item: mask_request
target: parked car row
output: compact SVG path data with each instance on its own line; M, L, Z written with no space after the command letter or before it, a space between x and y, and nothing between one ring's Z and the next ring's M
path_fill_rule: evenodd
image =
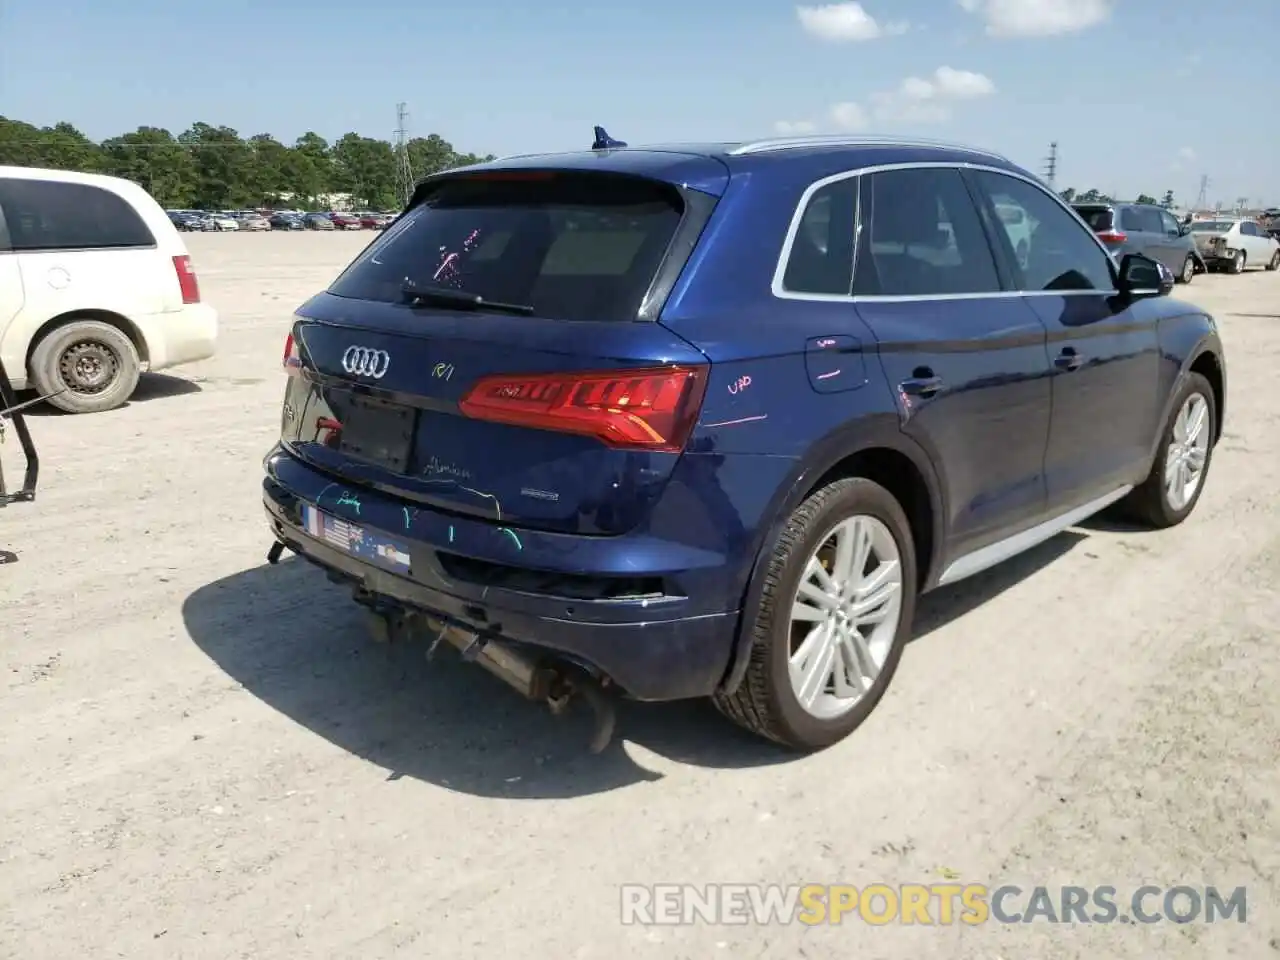
M342 230L383 229L396 217L395 213L329 211L325 212L279 211L221 211L167 210L167 216L178 230L188 232L253 232L277 230Z
M1156 205L1133 203L1081 203L1073 206L1117 260L1129 253L1141 253L1164 264L1180 283L1191 283L1197 273L1224 271L1237 275L1254 266L1270 271L1280 270L1280 230L1264 228L1253 220L1229 217L1180 223L1170 211Z

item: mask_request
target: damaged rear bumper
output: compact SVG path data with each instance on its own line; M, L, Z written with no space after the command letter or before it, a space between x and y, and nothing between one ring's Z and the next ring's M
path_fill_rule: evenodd
M579 666L598 679L636 699L658 701L706 697L717 689L727 670L737 626L737 612L678 616L643 601L586 601L461 582L449 579L430 544L414 540L409 545L410 561L404 570L386 570L308 532L302 509L315 504L282 482L278 471L263 480L264 504L272 534L285 548L325 570L331 580L351 587L358 600L377 612L394 616L407 611L450 630L449 641L462 650L474 638L497 643L532 663L548 658Z

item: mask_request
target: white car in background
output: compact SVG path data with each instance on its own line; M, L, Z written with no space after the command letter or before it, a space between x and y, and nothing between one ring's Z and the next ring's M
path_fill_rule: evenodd
M1202 257L1210 271L1224 269L1233 274L1241 273L1250 266L1261 266L1270 271L1280 270L1280 242L1252 220L1228 218L1192 222L1190 232Z
M63 411L78 413L108 410L124 404L133 394L142 372L159 370L214 356L217 336L217 313L202 301L197 280L182 236L155 200L140 186L120 178L56 170L0 166L0 355L15 390L34 389Z
M239 231L240 227L239 221L231 216L223 214L215 214L210 217L211 224L214 231Z

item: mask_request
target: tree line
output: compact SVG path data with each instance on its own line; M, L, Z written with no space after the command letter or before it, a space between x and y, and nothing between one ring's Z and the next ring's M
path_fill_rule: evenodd
M1096 189L1092 189L1078 193L1074 188L1068 188L1060 192L1060 196L1068 203L1115 203L1118 199ZM1173 190L1167 190L1161 200L1149 195L1141 194L1133 202L1140 204L1158 205L1170 210L1176 206Z
M349 194L359 208L388 209L398 206L401 158L391 143L349 132L331 144L315 132L306 132L290 146L265 133L244 138L233 128L198 122L177 135L164 128L146 126L97 143L68 122L42 127L0 116L0 165L32 166L108 174L129 179L144 187L166 208L219 210L278 205L316 207L330 194ZM441 170L494 159L460 151L435 133L409 140L405 148L413 177L419 178Z

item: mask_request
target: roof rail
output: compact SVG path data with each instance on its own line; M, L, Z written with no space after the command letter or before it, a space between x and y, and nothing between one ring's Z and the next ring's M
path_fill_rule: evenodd
M926 138L867 135L809 135L805 136L772 138L739 144L727 152L732 156L738 156L818 146L851 146L896 145L946 148L966 151L1002 160L1008 159L999 153L963 144Z

